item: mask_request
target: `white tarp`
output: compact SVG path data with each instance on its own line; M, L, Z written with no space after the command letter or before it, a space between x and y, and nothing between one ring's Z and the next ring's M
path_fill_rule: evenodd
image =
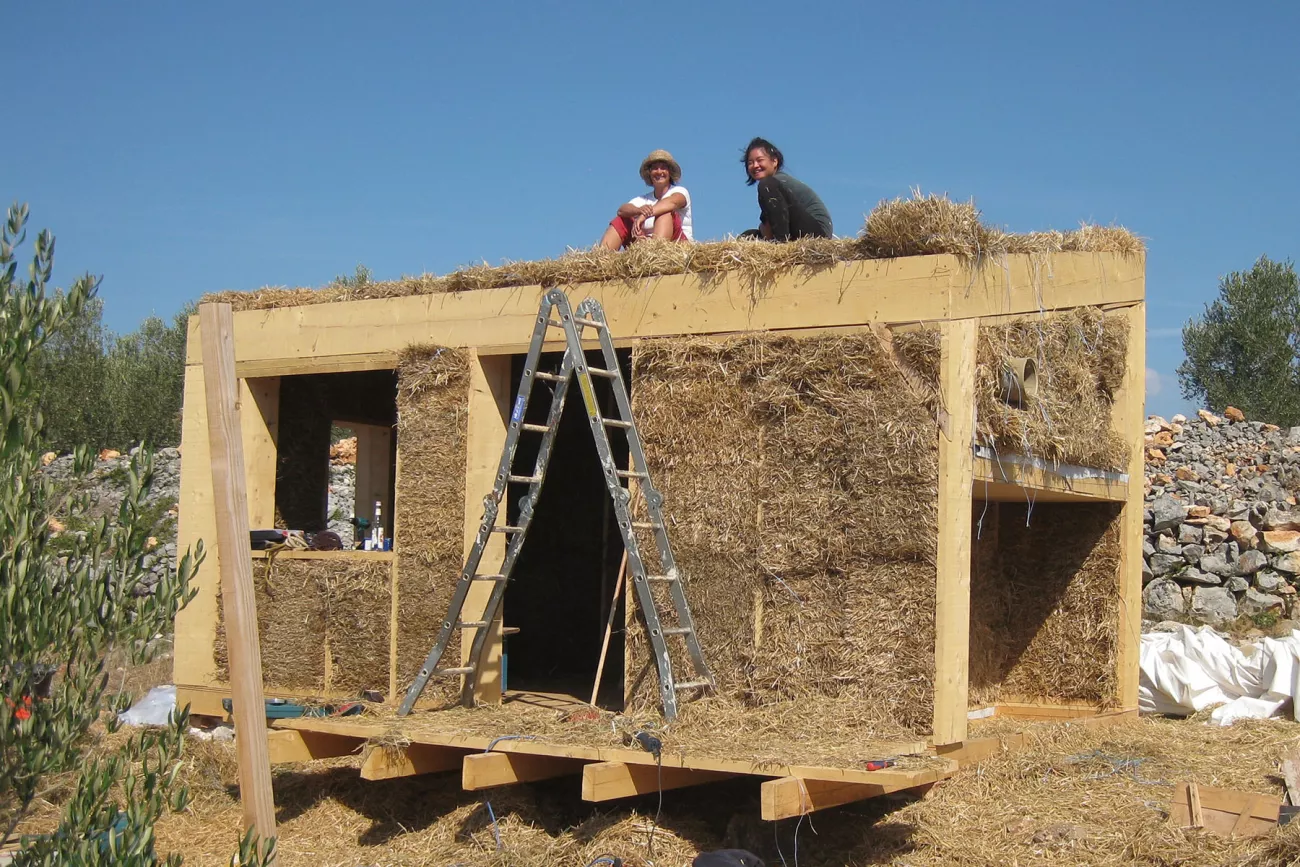
M118 719L122 724L134 726L161 726L167 724L169 716L176 707L176 688L173 684L153 688L129 709L119 714Z
M1225 726L1240 718L1261 718L1280 715L1290 704L1293 718L1300 720L1294 709L1294 699L1300 686L1300 629L1283 638L1264 638L1240 648L1231 645L1209 627L1194 629L1183 625L1176 632L1144 634L1141 641L1139 706L1142 712L1183 715L1218 706L1212 713L1213 720Z

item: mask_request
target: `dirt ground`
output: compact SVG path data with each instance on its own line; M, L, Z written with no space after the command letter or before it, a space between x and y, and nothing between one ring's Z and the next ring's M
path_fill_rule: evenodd
M1263 839L1233 840L1173 827L1166 815L1174 784L1181 780L1281 795L1277 766L1283 753L1300 742L1300 725L1283 722L1252 722L1221 729L1195 717L1189 720L1143 719L1095 729L1064 725L1031 725L1027 748L993 757L932 788L924 797L888 796L777 823L760 822L757 780L736 781L662 793L629 801L595 805L580 801L577 777L477 793L461 792L457 773L367 783L358 777L359 757L277 768L273 778L280 824L280 865L585 865L604 853L618 856L628 864L688 865L697 852L726 847L749 848L772 865L1019 865L1300 865L1300 829L1283 829ZM157 829L161 851L180 851L189 865L225 865L234 849L240 822L233 745L194 740L190 743L184 774L195 796L187 811L165 818ZM978 735L997 734L1006 724L982 726Z

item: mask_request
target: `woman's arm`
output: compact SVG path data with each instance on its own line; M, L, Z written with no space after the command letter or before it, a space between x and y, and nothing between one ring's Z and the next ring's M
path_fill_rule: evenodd
M686 206L686 198L680 193L673 193L660 200L652 206L650 216L658 216L682 209Z

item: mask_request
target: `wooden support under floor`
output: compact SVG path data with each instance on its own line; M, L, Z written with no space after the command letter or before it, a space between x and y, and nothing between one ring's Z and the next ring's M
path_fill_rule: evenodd
M268 732L268 751L270 762L274 764L307 762L318 759L335 758L359 753L365 743L364 739L328 733L306 731L272 730Z
M880 779L880 783L866 784L788 777L763 782L760 788L761 816L763 820L772 821L805 815L814 811L905 790L921 789L932 785L950 774L952 770L919 769L904 771L886 771L876 772Z
M581 773L583 760L555 756L497 752L465 755L462 768L462 788L469 792L506 785L536 781Z
M361 768L361 778L373 781L457 770L468 753L464 750L415 743L399 749L374 748L367 756Z
M704 784L733 778L737 775L722 772L698 770L616 762L597 762L586 765L582 770L582 798L587 801L600 802Z

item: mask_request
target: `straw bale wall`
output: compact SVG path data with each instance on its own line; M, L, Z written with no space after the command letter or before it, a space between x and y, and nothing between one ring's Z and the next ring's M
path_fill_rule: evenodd
M802 339L762 336L726 340L674 339L640 343L634 351L634 399L652 476L665 498L666 518L705 653L723 696L757 708L797 699L802 724L816 721L822 704L854 696L884 723L921 734L929 730L932 707L938 427L924 396L910 385L878 336L870 331L853 335ZM627 637L633 707L654 703L656 682L642 627L635 621ZM691 671L679 645L673 645L675 671Z
M357 693L365 689L387 690L389 674L390 565L385 562L361 562L354 560L298 560L269 558L254 561L254 578L264 686L271 688L312 692L324 691ZM222 609L220 605L214 654L219 682L228 682L228 656ZM326 642L331 659L328 683L326 672Z
M457 577L463 565L467 413L470 361L466 352L433 346L416 346L402 353L398 367L398 461L395 485L395 540L398 593L397 668L399 689L410 684L435 641L439 625L449 606ZM443 678L430 681L423 695L427 701L450 695L456 684ZM459 636L447 650L447 659L460 661Z
M970 702L977 707L1006 697L1088 702L1110 707L1117 699L1117 627L1119 614L1120 504L1030 503L975 504L971 594Z

